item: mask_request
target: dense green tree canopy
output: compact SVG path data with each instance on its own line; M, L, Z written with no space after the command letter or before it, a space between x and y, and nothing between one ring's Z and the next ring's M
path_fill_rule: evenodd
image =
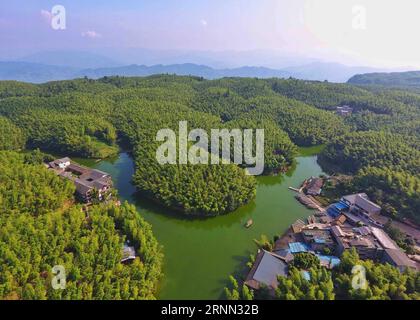
M316 267L320 265L320 261L318 257L315 255L311 253L301 252L303 253L298 253L294 255L294 258L292 262L293 266L294 266L299 269L309 269L313 267Z
M341 258L341 263L337 269L333 271L334 275L334 281L336 284L336 290L337 298L343 299L394 300L420 300L420 273L408 269L402 273L396 268L388 264L375 263L370 260L360 260L356 250L345 251ZM365 270L367 284L367 288L357 289L353 288L352 284L352 280L355 275L351 272L356 265L362 266Z
M161 249L152 233L151 226L143 220L133 206L124 203L120 208L110 204L91 207L88 212L83 211L81 205L72 205L74 188L73 184L58 177L41 165L24 163L25 157L21 154L2 151L0 157L0 299L154 299L158 280L160 279L162 259ZM53 289L51 283L53 275L52 268L56 265L65 266L66 276L66 288L62 290ZM134 247L138 256L131 264L121 264L123 244L127 241Z
M420 172L420 151L409 143L404 137L399 135L373 131L368 132L361 132L351 133L333 140L323 151L322 156L328 161L337 165L346 173L355 173L360 169L367 166L382 167L387 167L399 171L405 171L418 175Z
M9 120L6 118L0 116L0 150L16 150L23 149L25 144L25 138L22 131Z
M171 128L176 131L179 120L188 121L189 128L201 128L208 131L212 128L265 128L265 174L281 172L290 167L296 155L296 145L305 146L328 144L323 157L346 171L353 173L368 166L418 174L420 120L419 116L420 96L416 91L370 86L357 86L311 81L273 79L227 78L209 81L202 78L170 75L157 75L143 78L107 77L98 80L84 79L58 81L37 85L8 81L0 82L0 120L13 129L0 145L2 149L15 149L26 141L26 146L64 154L103 158L117 152L116 141L124 142L133 153L136 163L135 181L140 191L163 204L185 212L212 215L230 211L251 200L255 194L255 179L244 175L243 166L221 165L210 168L203 166L162 166L157 164L154 157L158 145L155 140L158 129ZM335 115L335 107L345 103L354 109L353 115L344 118Z
M117 142L121 142L134 156L136 167L134 181L141 192L164 205L188 214L214 215L229 212L252 200L256 191L256 179L245 174L244 166L230 165L159 165L156 161L156 133L163 128L177 129L179 121L187 121L189 128L201 128L209 132L211 128L229 129L238 128L265 129L265 174L282 172L294 162L298 146L327 145L321 157L339 170L353 174L352 190L365 191L391 215L412 217L418 221L420 108L420 90L371 86L359 86L311 81L272 79L230 78L209 81L202 78L170 75L157 75L142 78L106 77L97 80L85 79L52 82L38 85L9 81L0 82L0 150L17 150L25 148L96 158L107 157L117 152ZM153 298L161 268L161 252L148 224L142 220L132 206L93 206L88 215L72 204L74 186L50 173L41 164L47 157L37 151L24 154L2 151L0 157L0 298L76 298L93 299L116 298ZM357 256L348 254L339 269L331 272L315 265L315 261L304 259L291 268L289 278L280 278L277 298L287 299L380 298L403 299L418 298L419 275L408 272L401 274L391 266L359 261ZM368 271L369 289L364 292L350 290L350 265L361 262ZM66 291L51 290L51 266L65 264L69 277ZM226 293L229 299L253 299L254 293L231 278L231 287ZM120 264L122 244L127 240L134 245L139 256L131 265ZM349 105L353 110L352 115L343 118L335 114L336 106ZM300 268L310 269L311 280L304 278ZM339 281L339 286L334 288L331 281Z
M324 268L320 267L313 267L308 270L310 276L309 280L305 278L301 270L292 266L287 277L283 276L279 276L279 284L276 293L276 298L283 300L334 300L335 297L333 281L331 275L331 273Z
M41 165L25 164L23 155L12 152L8 152L0 151L0 211L4 213L11 212L22 212L38 215L49 211L58 209L64 201L68 201L72 200L75 189L74 184L66 180L62 179L52 172L47 170Z
M393 217L409 217L420 222L419 207L419 198L420 150L417 145L418 141L401 135L375 131L368 132L354 132L334 140L325 148L321 155L328 163L333 164L335 168L342 172L355 174L355 178L345 184L345 189L349 192L366 192L370 198L382 206L384 212Z

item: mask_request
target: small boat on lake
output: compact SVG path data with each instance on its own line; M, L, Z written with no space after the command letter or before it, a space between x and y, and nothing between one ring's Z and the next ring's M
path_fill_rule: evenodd
M247 228L251 227L253 223L253 221L254 220L250 219L246 222L245 227Z

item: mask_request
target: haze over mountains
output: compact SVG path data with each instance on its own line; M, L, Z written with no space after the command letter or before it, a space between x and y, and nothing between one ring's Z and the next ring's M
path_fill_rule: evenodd
M382 73L378 73L362 74L356 75L349 79L348 83L354 84L371 85L391 86L400 87L420 87L420 71L410 71L408 72L402 72Z
M300 79L336 82L345 82L355 75L360 74L376 72L403 71L401 69L395 70L356 66L347 66L343 64L322 62L299 57L294 60L288 56L280 57L277 63L273 62L275 58L262 54L267 59L264 64L284 66L280 68L273 68L262 66L255 66L241 65L237 67L219 67L236 65L229 59L223 60L222 56L213 55L213 59L209 56L201 55L195 52L189 53L181 53L155 52L155 57L152 51L143 50L130 52L123 55L117 53L113 54L119 59L113 59L106 56L94 53L73 51L53 51L37 53L23 57L17 60L0 62L0 80L15 80L28 82L39 83L56 80L64 80L83 77L87 77L95 79L105 76L145 76L165 73L181 75L190 75L199 76L209 79L213 79L225 77L249 77L268 78L272 77L287 78L291 77ZM237 63L250 61L254 53L241 56L237 52L238 58ZM142 63L126 63L134 61L145 61ZM151 64L160 60L161 63Z

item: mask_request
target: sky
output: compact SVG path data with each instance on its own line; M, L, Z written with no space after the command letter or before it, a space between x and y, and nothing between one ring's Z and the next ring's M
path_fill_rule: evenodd
M420 42L418 38L420 27L420 1L416 0L147 0L15 0L0 2L0 59L11 59L46 50L99 50L103 48L143 48L159 50L208 51L232 51L236 52L265 50L291 56L302 56L344 63L386 67L411 66L420 68ZM52 22L55 15L52 10L57 4L65 8L65 29L54 29Z

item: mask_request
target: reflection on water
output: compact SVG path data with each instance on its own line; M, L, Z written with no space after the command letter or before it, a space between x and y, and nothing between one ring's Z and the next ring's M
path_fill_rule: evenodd
M264 177L258 177L257 197L254 201L227 215L203 219L194 219L181 217L169 209L163 208L139 195L130 181L134 170L133 162L127 153L122 153L116 158L95 163L83 163L110 173L119 192L120 198L136 205L139 212L152 226L155 235L164 248L165 259L164 270L165 275L160 290L160 299L215 299L219 298L228 276L241 270L251 253L255 253L256 248L253 239L259 238L262 233L271 237L282 234L296 219L308 216L311 212L299 204L294 198L294 193L288 190L288 186L298 186L307 176L318 175L322 172L316 161L316 156L312 155L315 150L304 151L300 154L308 154L312 156L299 157L293 167L284 175ZM243 226L248 219L253 219L254 224L248 229Z

